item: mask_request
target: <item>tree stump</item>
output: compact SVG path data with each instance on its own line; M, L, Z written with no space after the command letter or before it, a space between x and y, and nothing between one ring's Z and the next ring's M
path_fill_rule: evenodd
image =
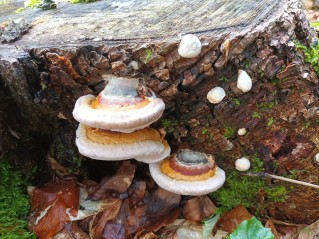
M8 1L0 4L0 41L0 89L1 93L0 122L0 148L5 155L30 165L44 163L47 150L59 161L75 167L77 162L71 159L79 157L74 142L76 123L72 116L72 112L76 98L89 93L96 95L104 88L103 75L108 74L141 78L167 104L162 120L153 126L166 128L168 141L174 151L180 148L187 148L213 154L218 164L228 172L234 171L234 161L239 157L256 155L262 159L265 172L280 175L294 175L297 179L318 184L319 166L313 158L319 151L319 97L318 79L312 66L305 62L304 54L294 46L299 41L308 46L315 35L308 22L298 0L232 1L217 0L157 1L132 0L127 2L117 1L99 1L87 4L59 3L56 10L26 9L17 15L12 12L18 7L19 1ZM298 223L311 223L319 218L319 192L313 189L292 185L285 202L267 202L265 213L277 219ZM199 37L203 46L200 56L190 59L180 57L177 51L181 34L192 33ZM241 93L236 86L238 68L247 71L254 81L252 91ZM206 98L208 91L215 86L221 86L226 92L226 97L220 104L212 105ZM248 132L243 137L236 134L239 128L246 128ZM87 159L87 167L97 162ZM278 184L278 181L269 181L269 186Z

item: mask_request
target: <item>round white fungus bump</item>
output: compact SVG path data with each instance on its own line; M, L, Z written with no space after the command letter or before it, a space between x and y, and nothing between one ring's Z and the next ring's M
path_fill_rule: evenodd
M252 86L252 80L250 76L246 72L242 70L238 70L238 72L237 87L243 92L247 92L251 90Z
M216 104L220 103L226 95L226 94L223 88L219 87L215 87L209 91L207 95L207 98L211 103Z
M314 158L316 162L318 162L319 164L319 153L317 153Z
M178 54L183 57L186 58L194 58L198 56L200 54L201 50L201 43L198 37L192 34L188 34L184 36L183 36L178 49Z
M246 134L246 132L247 132L245 128L242 128L238 130L238 135L242 136Z
M250 163L249 159L245 158L247 157L243 157L241 158L236 160L235 165L237 170L240 171L247 171L250 167Z

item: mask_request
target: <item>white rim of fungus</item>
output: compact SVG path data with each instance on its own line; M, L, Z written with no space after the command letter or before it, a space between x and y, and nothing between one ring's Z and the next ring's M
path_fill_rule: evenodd
M222 88L218 86L213 88L208 92L207 97L208 101L214 104L218 104L219 103L223 100L226 95L226 94L223 88Z
M241 91L245 93L251 90L252 86L252 80L250 76L248 75L246 71L242 70L238 70L238 71L237 88L241 90Z
M238 135L242 136L246 134L247 132L245 128L242 128L238 130Z
M87 138L86 133L86 129L84 125L80 124L76 132L76 144L80 153L85 156L94 159L98 160L113 161L125 160L134 158L137 160L147 163L151 163L158 162L167 157L170 153L170 148L168 145L166 146L160 141L156 141L148 140L131 143L121 144L100 144L93 141Z
M315 160L318 164L319 162L319 153L317 153L314 157Z
M161 162L149 164L150 173L155 182L161 187L166 190L177 194L184 195L190 195L195 196L204 195L216 191L221 188L225 181L225 172L217 166L214 176L205 180L197 181L189 181L172 179L161 171Z
M184 35L179 45L178 52L179 55L185 58L194 58L198 56L201 52L202 45L199 39L196 35L192 34L187 34L185 35Z
M245 158L247 157L243 157L241 158L236 160L235 165L236 169L239 171L247 171L250 167L250 163L249 159Z
M165 108L165 105L162 99L156 98L148 98L149 102L145 107L124 111L111 111L100 109L95 109L91 107L91 101L95 100L95 96L91 95L86 95L79 98L76 103L73 112L73 117L79 122L91 127L127 133L130 133L136 130L145 128L160 118Z

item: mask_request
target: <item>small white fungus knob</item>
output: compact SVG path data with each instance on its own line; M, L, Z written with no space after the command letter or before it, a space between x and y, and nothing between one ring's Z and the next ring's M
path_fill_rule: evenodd
M314 157L315 161L319 163L319 153L317 153Z
M198 56L200 54L201 50L201 43L198 37L192 34L188 34L184 36L183 36L178 49L178 54L183 57L186 58L194 58Z
M238 70L238 74L237 85L238 88L245 93L246 92L250 91L252 87L252 80L250 76L246 72L242 70Z
M226 94L223 88L219 87L215 87L209 91L207 95L207 98L211 103L216 104L220 103L226 95Z
M238 135L242 136L246 134L246 132L247 132L245 128L240 128L238 131Z
M237 170L240 171L247 171L250 167L250 163L249 159L245 158L247 157L243 157L241 158L236 160L235 165Z

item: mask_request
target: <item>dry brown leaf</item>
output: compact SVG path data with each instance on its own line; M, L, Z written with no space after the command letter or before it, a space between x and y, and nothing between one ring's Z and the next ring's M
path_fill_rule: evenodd
M146 212L145 219L142 224L139 233L143 232L152 231L156 231L162 227L174 221L179 216L180 212L180 206L181 196L167 191L159 187L158 189L154 191L145 198L145 203L149 206Z
M298 239L319 239L319 220L317 220L317 221L310 225L304 228L299 234Z
M107 198L110 192L123 193L126 191L131 184L134 177L136 165L133 164L129 161L124 161L122 165L114 176L107 178L103 179L99 186L89 197L95 200L101 200Z
M108 201L108 205L103 212L99 213L101 214L96 217L93 217L93 219L92 224L96 221L95 225L91 225L90 233L90 237L96 239L102 238L103 231L105 226L107 222L115 218L118 214L122 204L122 200L109 198L110 199L104 199Z
M253 217L242 205L239 205L239 206L224 214L223 214L217 223L217 227L224 231L229 232L229 233L233 232L242 221L247 220Z
M266 228L270 228L274 236L274 239L279 239L279 234L276 228L275 227L273 222L272 219L271 219L267 220L267 221L265 225Z
M210 200L208 196L204 195L205 196L201 196L195 197L189 200L184 204L183 209L183 217L186 219L192 220L198 222L199 222L209 217L215 212L216 208L212 201Z
M53 235L52 239L90 239L89 235L81 230L78 226L76 222L72 222L68 224L63 228L63 229L54 236Z
M30 225L31 229L35 232L38 237L42 239L49 239L63 228L65 224L70 223L70 216L76 216L78 211L79 203L79 191L74 181L68 181L66 182L57 183L55 182L50 182L43 187L39 188L35 188L30 192L31 202L31 208Z

